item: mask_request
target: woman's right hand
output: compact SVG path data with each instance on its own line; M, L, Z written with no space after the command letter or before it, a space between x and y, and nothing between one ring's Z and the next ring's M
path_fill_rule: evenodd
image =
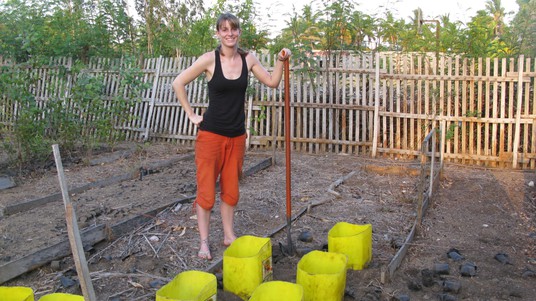
M192 113L194 114L188 116L190 121L191 121L194 125L199 126L200 124L203 120L203 116L201 116L195 113Z

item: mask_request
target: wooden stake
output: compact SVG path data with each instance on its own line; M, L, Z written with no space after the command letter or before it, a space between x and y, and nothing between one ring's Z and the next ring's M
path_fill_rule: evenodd
M66 213L66 218L68 235L78 276L80 281L82 291L85 301L97 301L96 297L89 273L89 272L78 227L76 215L70 200L68 189L64 176L64 172L58 146L57 144L52 146L57 169L58 173L58 177L64 202Z

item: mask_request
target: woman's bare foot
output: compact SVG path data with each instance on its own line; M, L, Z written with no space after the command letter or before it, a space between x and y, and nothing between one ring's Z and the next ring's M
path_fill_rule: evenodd
M223 245L227 247L231 245L234 240L236 240L236 236L235 236L228 238L224 238L223 243Z
M211 260L212 259L209 247L208 241L207 239L203 239L200 244L200 248L198 252L198 257L202 259L209 260Z

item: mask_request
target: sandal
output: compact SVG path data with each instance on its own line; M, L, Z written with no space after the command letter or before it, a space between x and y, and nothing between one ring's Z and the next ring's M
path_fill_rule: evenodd
M212 258L209 247L208 240L209 239L204 239L202 240L201 241L201 246L206 245L207 249L208 250L199 250L197 256L202 259L207 260L211 260Z

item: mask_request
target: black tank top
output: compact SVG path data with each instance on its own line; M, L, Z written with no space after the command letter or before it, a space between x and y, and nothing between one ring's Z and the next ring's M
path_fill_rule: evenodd
M222 69L219 51L215 50L215 66L212 78L208 83L209 101L209 105L207 110L204 114L202 123L200 125L200 129L228 137L236 137L245 133L245 114L244 110L245 98L245 94L248 84L248 70L245 55L241 55L242 61L242 71L239 78L233 80L225 78Z

